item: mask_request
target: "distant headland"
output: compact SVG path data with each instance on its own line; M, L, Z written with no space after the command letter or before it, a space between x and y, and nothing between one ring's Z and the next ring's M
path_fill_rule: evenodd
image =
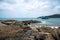
M39 18L60 18L60 14L56 14L52 15L46 16L38 17Z

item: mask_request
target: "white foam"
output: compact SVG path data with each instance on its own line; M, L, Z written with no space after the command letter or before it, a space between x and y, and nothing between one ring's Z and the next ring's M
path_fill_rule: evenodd
M55 29L53 28L58 29L58 26L51 26L52 29Z
M42 24L46 24L46 21L42 21Z

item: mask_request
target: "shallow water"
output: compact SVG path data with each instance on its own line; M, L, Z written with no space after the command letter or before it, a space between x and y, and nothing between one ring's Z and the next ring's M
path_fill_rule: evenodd
M60 18L50 18L46 20L44 19L42 19L38 18L40 19L34 18L0 18L0 20L15 20L19 21L30 20L35 20L42 21L42 23L37 23L32 25L41 25L52 26L60 26Z

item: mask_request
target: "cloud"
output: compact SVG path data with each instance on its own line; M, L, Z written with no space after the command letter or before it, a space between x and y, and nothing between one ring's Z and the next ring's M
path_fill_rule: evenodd
M32 17L36 17L40 16L49 15L53 14L60 13L59 10L60 12L60 5L59 0L0 0L0 15L2 12L3 17L7 17L8 18L13 17L11 18L17 17L21 18L22 17L30 17L28 18Z

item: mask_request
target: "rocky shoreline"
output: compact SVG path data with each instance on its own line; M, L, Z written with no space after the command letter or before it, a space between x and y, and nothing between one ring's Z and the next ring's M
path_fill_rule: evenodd
M57 27L52 28L54 27L51 28L51 27L42 26L38 27L32 27L27 25L30 25L32 23L42 23L40 21L32 20L23 21L9 20L4 20L2 21L1 19L0 24L0 40L60 40L60 27L57 28Z

